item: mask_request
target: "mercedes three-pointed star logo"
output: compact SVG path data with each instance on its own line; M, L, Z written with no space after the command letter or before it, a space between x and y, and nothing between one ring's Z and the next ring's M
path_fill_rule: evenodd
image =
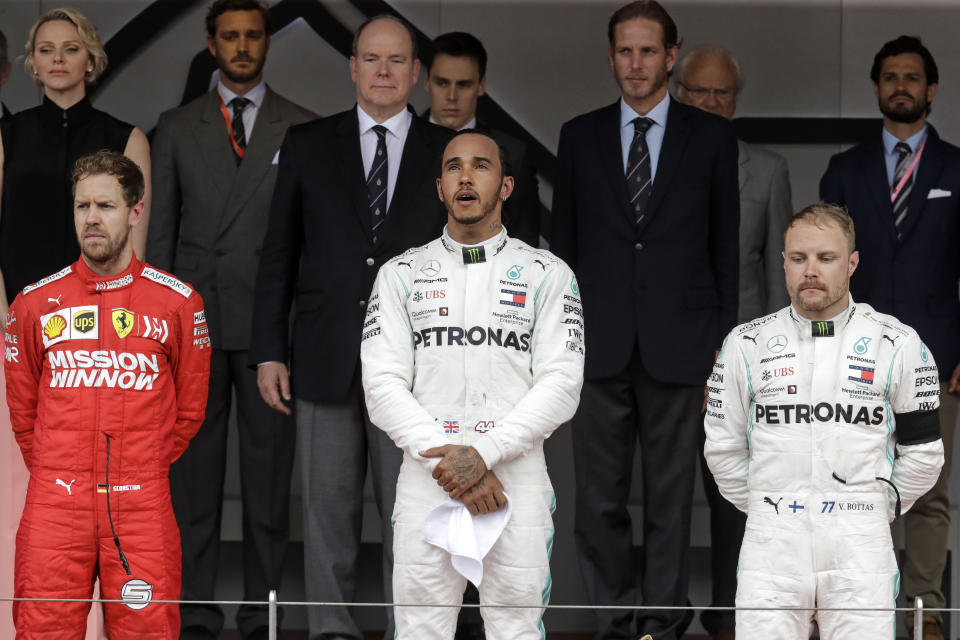
M787 346L788 342L786 336L779 334L769 339L767 345L768 350L774 353L779 353Z

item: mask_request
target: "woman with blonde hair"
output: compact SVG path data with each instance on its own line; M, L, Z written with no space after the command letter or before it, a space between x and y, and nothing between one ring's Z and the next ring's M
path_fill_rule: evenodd
M86 87L94 82L107 67L107 56L91 21L75 9L59 8L44 13L30 29L25 47L25 68L45 92L40 106L17 113L0 124L0 274L4 285L1 289L0 313L5 314L8 305L23 287L57 271L76 260L79 250L74 227L70 176L74 163L79 157L104 149L121 152L136 162L144 173L147 186L145 217L149 212L150 157L148 140L141 130L92 107ZM148 224L143 223L134 232L134 249L139 257L143 258Z
M25 48L25 68L45 92L40 106L0 119L0 318L6 317L8 305L23 287L56 272L75 261L80 254L74 224L71 179L73 164L80 157L105 148L121 152L136 162L144 173L146 184L144 217L149 213L150 166L149 143L141 130L92 107L86 87L96 81L107 66L107 56L91 21L75 9L63 8L46 12L31 26ZM0 437L0 464L6 489L0 497L0 564L12 574L15 529L20 517L28 476L8 423L6 402L0 389L0 412L7 429ZM87 640L104 638L102 609L94 606L88 623ZM133 246L139 258L145 254L147 223L135 227ZM6 344L6 360L18 357L18 345ZM0 638L13 631L6 623L0 623Z

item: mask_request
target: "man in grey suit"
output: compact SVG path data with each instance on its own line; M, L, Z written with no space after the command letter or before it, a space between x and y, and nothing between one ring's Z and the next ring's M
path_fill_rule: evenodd
M782 254L784 233L792 215L791 193L787 165L783 156L738 140L740 205L740 270L738 322L742 323L776 311L790 303L784 283ZM737 96L744 86L739 61L728 51L718 46L704 45L694 49L679 63L674 85L678 99L685 103L732 120L736 107ZM711 511L712 569L712 607L733 606L736 592L736 570L746 516L721 497L701 455L704 485ZM734 612L703 611L700 619L706 630L717 640L734 639Z
M243 513L244 600L266 600L270 589L278 589L289 532L290 483L296 430L290 417L269 408L258 394L256 373L246 367L254 305L254 284L276 176L278 151L288 127L317 117L273 92L263 82L262 71L269 45L269 11L258 0L216 0L207 13L208 47L221 73L217 88L184 106L163 113L158 123L152 152L154 209L149 228L148 255L152 263L194 284L206 301L206 316L213 348L206 420L184 456L171 469L171 492L183 546L183 600L213 600L217 573L228 424L232 393L236 393ZM223 625L223 613L217 606L185 604L181 606L182 638L216 638ZM241 606L236 623L244 638L267 638L267 613L264 607Z

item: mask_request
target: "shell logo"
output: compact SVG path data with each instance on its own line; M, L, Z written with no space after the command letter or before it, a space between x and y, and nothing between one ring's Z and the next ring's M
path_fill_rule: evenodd
M56 315L49 319L43 329L44 334L50 341L61 336L67 324L63 317L59 315Z

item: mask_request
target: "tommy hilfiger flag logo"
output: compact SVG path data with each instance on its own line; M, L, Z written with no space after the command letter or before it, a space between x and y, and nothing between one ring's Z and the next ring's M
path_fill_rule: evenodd
M455 420L444 420L443 423L444 433L449 434L458 434L460 430L459 422Z
M872 385L874 380L874 368L873 368L850 364L849 368L854 375L848 376L848 380Z
M526 292L506 289L501 289L500 298L500 304L517 307L525 307L526 296Z

